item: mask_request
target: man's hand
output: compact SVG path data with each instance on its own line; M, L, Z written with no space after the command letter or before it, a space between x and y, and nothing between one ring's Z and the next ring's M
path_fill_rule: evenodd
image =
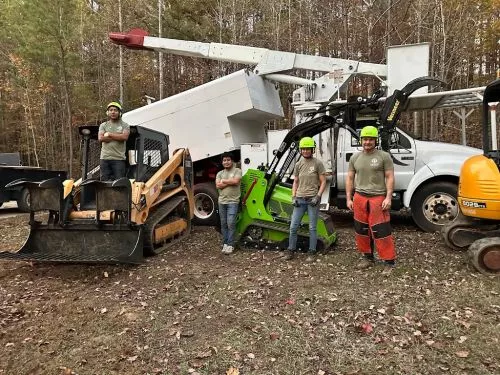
M110 133L109 132L105 132L104 135L104 137L109 137Z
M353 200L348 198L346 202L347 206L348 209L352 211L353 209Z
M313 197L310 202L309 204L314 207L318 205L318 204L321 200L321 196L317 195L318 196Z
M383 200L381 207L382 205L382 210L386 210L390 209L391 205L391 199L389 198L385 198L384 201Z
M292 205L295 207L299 207L300 205L300 204L297 197L293 196L292 199Z

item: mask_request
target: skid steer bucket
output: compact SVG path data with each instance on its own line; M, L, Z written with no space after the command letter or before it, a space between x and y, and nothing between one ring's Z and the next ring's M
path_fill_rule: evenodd
M17 253L0 252L0 259L21 260L43 262L85 263L141 263L143 258L143 242L142 227L130 223L130 202L131 188L130 181L126 178L108 182L89 180L82 183L82 188L90 188L95 194L95 210L86 215L72 216L68 207L72 207L71 194L64 198L62 180L53 179L37 182L16 181L16 186L22 185L28 188L30 192L30 233L27 240ZM101 211L113 211L113 220L101 220ZM48 211L48 218L43 217L43 222L34 214L40 211Z

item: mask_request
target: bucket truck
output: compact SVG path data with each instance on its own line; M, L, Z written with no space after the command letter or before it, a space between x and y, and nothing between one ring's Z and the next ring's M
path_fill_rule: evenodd
M219 167L221 152L234 150L244 172L250 170L261 164L268 165L288 132L267 132L265 124L269 121L283 117L283 112L276 83L299 86L293 93L292 104L295 114L295 125L309 121L311 112L320 117L321 107L333 112L347 103L348 86L354 76L362 75L376 77L381 80L381 89L378 94L390 95L414 79L428 74L428 44L389 47L386 65L328 57L306 55L246 46L188 41L151 37L144 30L134 29L127 33L109 33L112 42L130 48L237 63L253 66L254 70L244 69L181 93L126 113L122 116L128 123L153 129L171 135L173 149L189 145L194 163L195 183L195 222L199 224L215 224L217 217L216 209L217 195L213 180ZM461 164L470 156L482 153L479 149L437 142L419 141L401 129L395 128L387 145L395 164L395 187L392 209L409 208L416 223L422 230L433 231L454 220L458 214L457 187ZM315 136L318 145L317 156L325 163L329 176L329 185L322 197L321 208L325 212L331 207L345 208L345 182L349 157L361 149L357 137L358 130L366 125L380 125L382 106L351 106L341 116L347 127L332 126ZM406 99L399 110L413 110L480 105L482 88L434 93L426 93L423 87ZM323 75L313 80L291 75L290 71L313 71ZM384 102L386 96L374 94L379 104ZM269 140L275 140L274 145L269 144Z

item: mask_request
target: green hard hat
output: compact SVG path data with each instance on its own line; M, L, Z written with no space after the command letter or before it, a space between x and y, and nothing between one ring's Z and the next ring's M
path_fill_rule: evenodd
M310 137L305 137L301 139L299 143L299 147L300 149L305 148L315 148L316 146L314 139Z
M360 138L366 137L377 138L378 138L378 130L376 127L372 126L367 126L363 127L360 133Z
M107 110L111 107L116 107L121 113L122 111L122 107L120 103L116 101L112 101L114 102L110 102L107 106Z

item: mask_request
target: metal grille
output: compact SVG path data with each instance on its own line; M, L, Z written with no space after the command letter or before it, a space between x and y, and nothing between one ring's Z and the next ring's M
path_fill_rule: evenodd
M144 154L143 159L144 173L141 179L142 181L146 181L150 179L162 165L162 143L157 140L146 138L144 140Z
M87 176L82 176L84 180L89 179L100 179L100 158L101 146L100 142L96 139L91 139L89 144L88 157L88 165ZM81 154L82 156L81 163L82 169L82 175L83 173L83 166L85 162L84 158L86 154L82 152ZM83 139L82 138L81 147L84 147Z

